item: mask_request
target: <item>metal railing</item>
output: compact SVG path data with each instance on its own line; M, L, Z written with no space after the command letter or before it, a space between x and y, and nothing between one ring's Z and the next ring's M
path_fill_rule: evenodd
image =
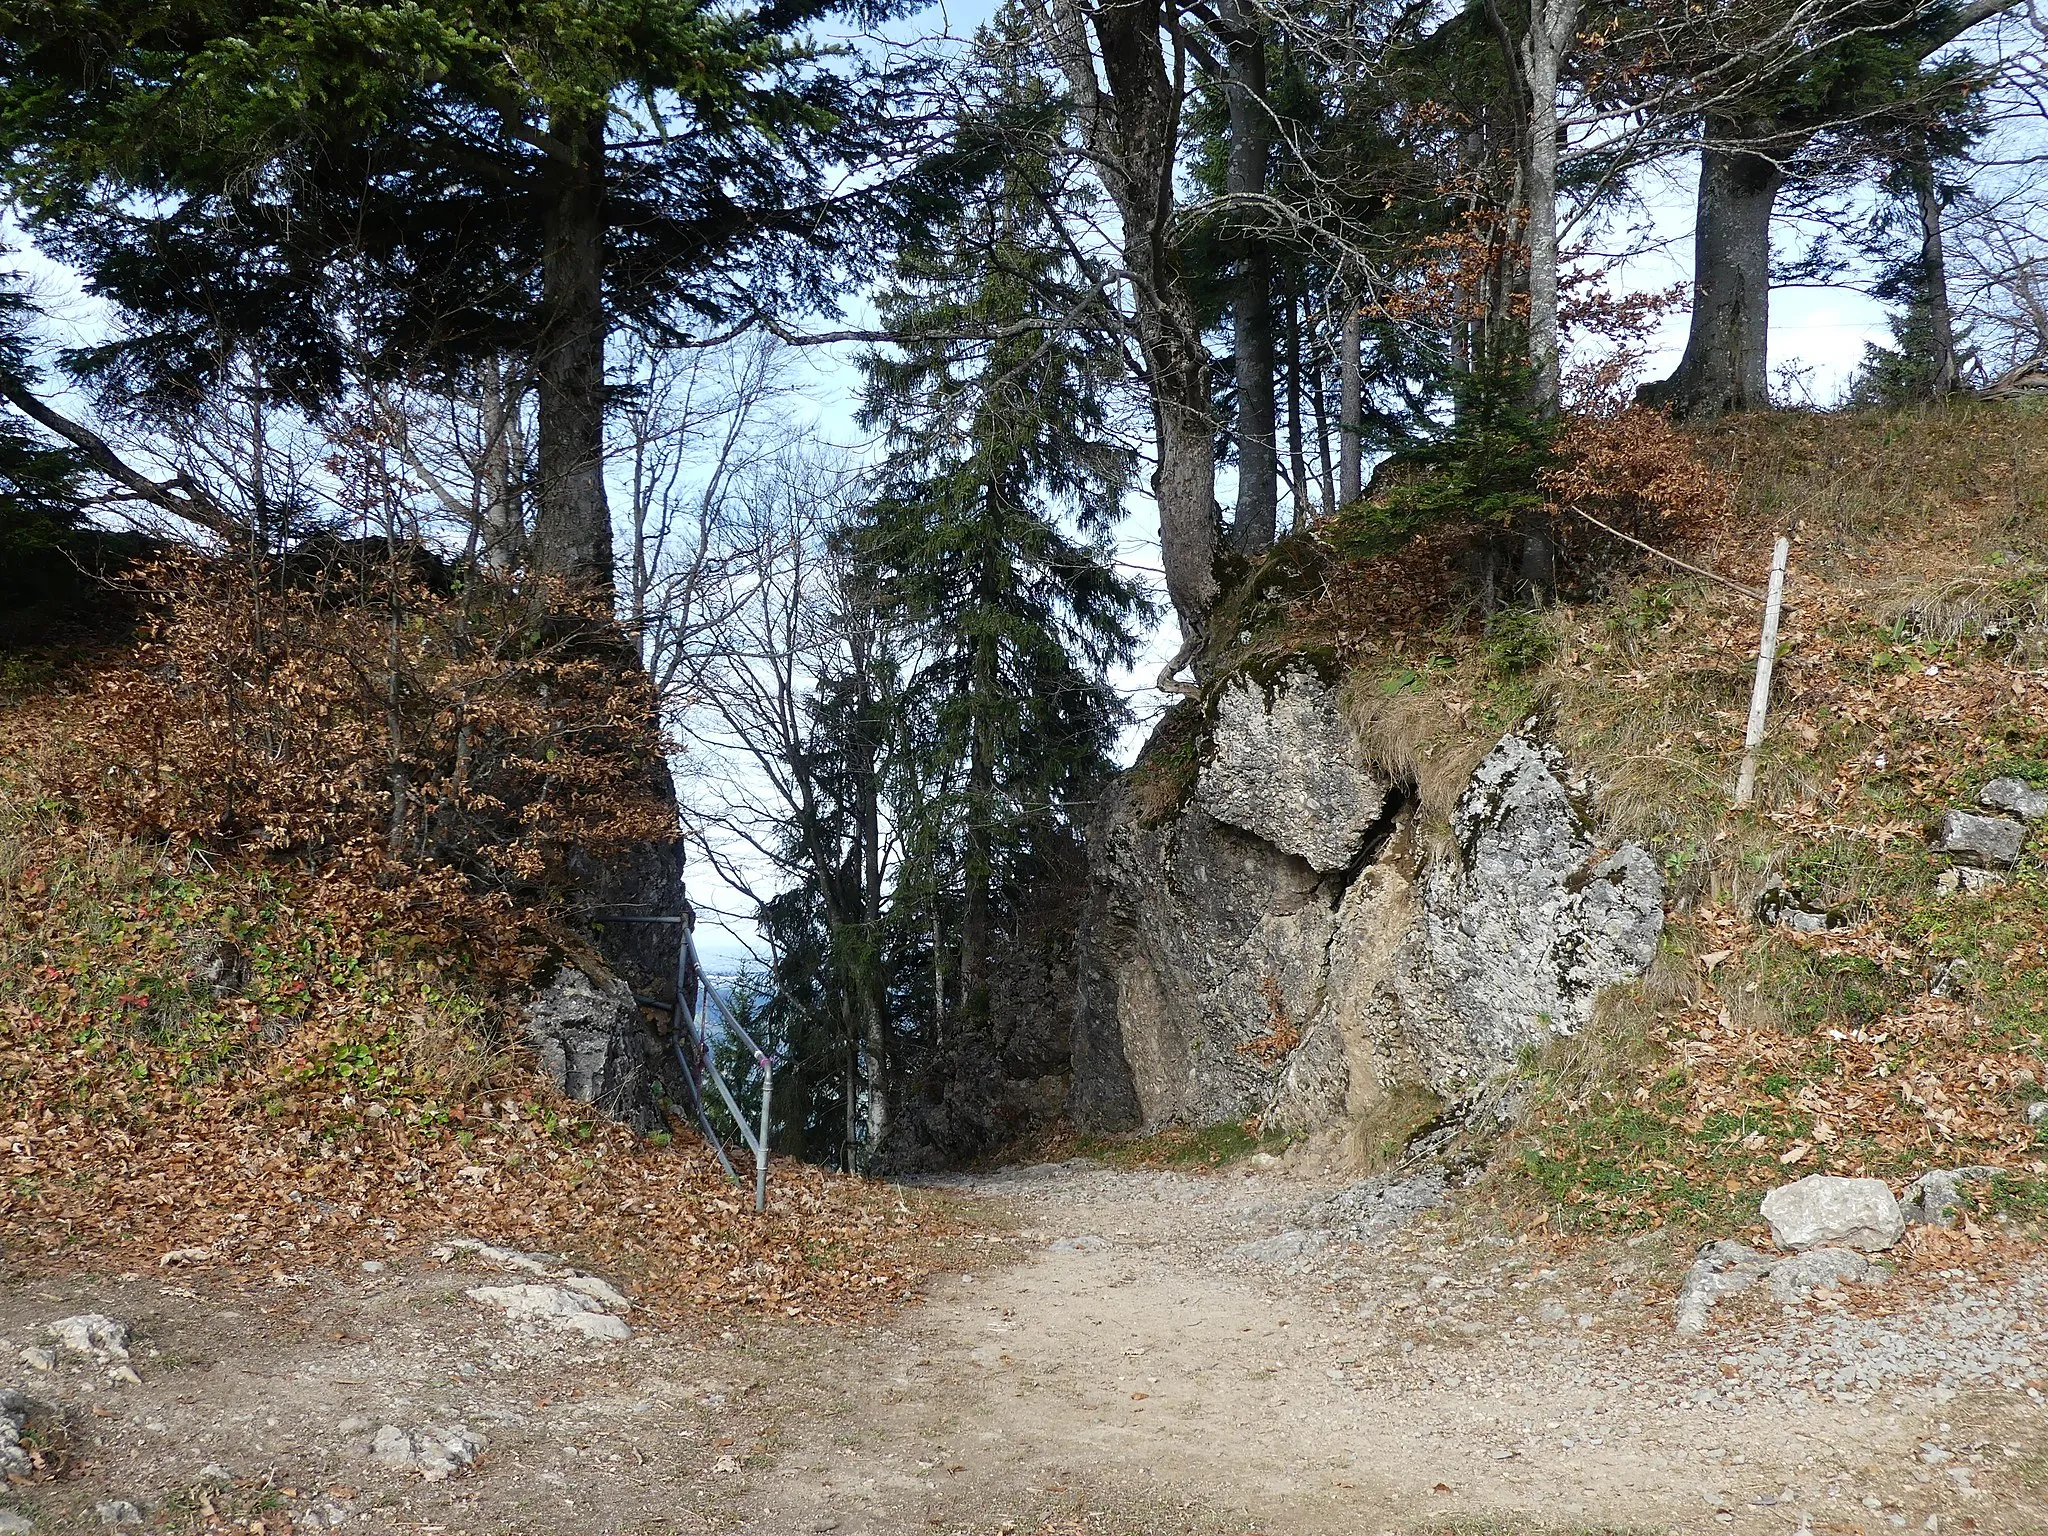
M707 1081L717 1092L754 1161L754 1201L757 1212L765 1209L775 1057L763 1049L743 1027L704 970L695 945L693 924L684 917L616 914L596 918L595 922L628 922L674 925L680 928L675 981L677 1002L671 1009L675 1055L682 1068L693 1117L729 1178L743 1184L709 1115L705 1090ZM718 1064L709 1027L714 1019L720 1029L751 1053L762 1074L757 1128L741 1108L736 1095ZM636 999L656 1007L670 1006L651 999Z

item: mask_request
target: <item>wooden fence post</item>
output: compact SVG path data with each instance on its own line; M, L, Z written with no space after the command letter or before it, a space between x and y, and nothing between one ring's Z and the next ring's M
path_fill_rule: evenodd
M1734 804L1738 808L1746 806L1753 800L1758 754L1763 739L1778 636L1783 590L1789 553L1789 539L1781 534L1776 541L1767 595L1762 633L1748 718L1744 749Z

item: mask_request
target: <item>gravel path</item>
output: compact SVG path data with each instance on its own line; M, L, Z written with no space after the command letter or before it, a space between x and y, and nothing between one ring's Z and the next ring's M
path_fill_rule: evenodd
M862 1330L722 1325L615 1340L563 1336L475 1304L471 1290L506 1281L476 1255L256 1292L210 1293L197 1275L0 1285L0 1383L61 1407L76 1436L69 1475L0 1498L43 1531L99 1531L101 1507L167 1534L333 1529L510 1536L951 1532L963 1536L1308 1536L1422 1532L1450 1520L1497 1521L1506 1529L1798 1532L2039 1531L2048 1520L2048 1419L2041 1400L2048 1271L2019 1265L1986 1280L1957 1269L1780 1306L1762 1285L1718 1305L1704 1334L1675 1334L1673 1296L1691 1255L1662 1236L1592 1246L1500 1237L1441 1179L1345 1186L1261 1161L1203 1177L1055 1164L948 1183L987 1230L959 1240L927 1299ZM114 1380L110 1362L23 1363L48 1321L93 1311L130 1322L132 1382Z

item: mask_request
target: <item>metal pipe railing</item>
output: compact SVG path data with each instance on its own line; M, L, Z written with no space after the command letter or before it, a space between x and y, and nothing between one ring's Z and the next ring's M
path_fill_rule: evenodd
M694 924L680 916L620 914L595 920L678 925L681 930L675 977L677 1002L672 1012L676 1054L691 1096L693 1115L727 1175L737 1183L741 1181L706 1110L703 1079L708 1075L742 1139L754 1158L754 1201L757 1212L765 1209L775 1059L752 1038L706 975L694 942ZM713 1013L720 1028L751 1053L762 1074L758 1127L752 1125L715 1059L708 1024Z

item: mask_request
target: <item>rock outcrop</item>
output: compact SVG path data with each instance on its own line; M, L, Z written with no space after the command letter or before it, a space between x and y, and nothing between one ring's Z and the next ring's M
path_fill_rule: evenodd
M546 1076L565 1094L612 1118L645 1130L660 1125L648 1074L644 1029L631 989L623 980L605 973L597 980L576 965L561 964L547 985L531 994L521 1011L521 1027Z
M1375 771L1327 685L1306 672L1281 675L1267 691L1249 680L1225 684L1191 791L1170 815L1145 815L1130 784L1110 794L1090 835L1090 904L1082 922L1069 1113L1083 1127L1106 1130L1266 1116L1269 1123L1300 1130L1363 1115L1394 1087L1416 1084L1445 1099L1461 1098L1514 1065L1531 1044L1585 1027L1602 987L1640 973L1654 956L1663 924L1661 873L1640 847L1602 848L1555 749L1521 734L1507 735L1480 762L1452 815L1455 849L1431 856L1415 833L1410 788Z

